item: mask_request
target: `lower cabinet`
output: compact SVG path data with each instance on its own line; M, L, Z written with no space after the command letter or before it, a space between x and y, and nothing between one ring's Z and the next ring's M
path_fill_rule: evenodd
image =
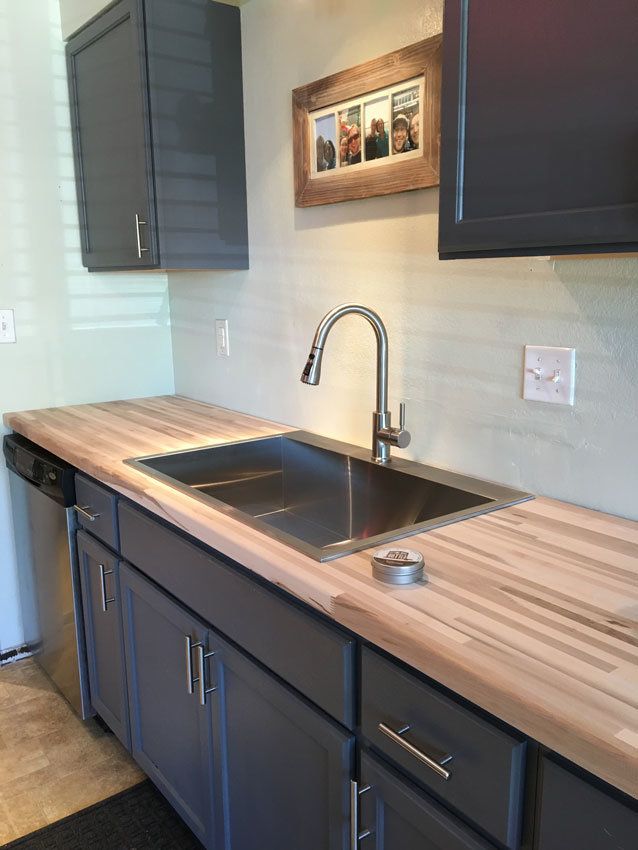
M128 707L122 631L119 577L120 563L116 556L83 531L78 531L77 536L78 554L83 607L91 702L94 708L126 747L130 747Z
M350 788L354 759L354 738L270 674L233 647L171 597L125 563L121 569L124 634L133 756L208 849L234 850L348 850L350 830Z
M206 627L170 597L124 563L121 569L122 604L131 728L131 751L137 762L166 797L199 839L208 847L225 846L215 843L216 829L221 829L220 819L215 817L212 773L211 704L200 705L199 650L206 639Z
M354 737L328 719L320 712L212 632L208 643L214 654L210 660L214 704L213 729L215 745L215 786L222 797L225 816L225 848L236 850L345 850L350 847L350 787L354 764Z
M361 777L358 790L359 799L357 825L358 841L357 846L364 850L440 850L490 850L493 846L480 838L426 795L416 789L377 759L364 751L361 757Z
M604 791L557 764L545 756L541 761L541 779L540 812L537 834L537 850L565 850L572 847L581 850L636 850L638 846L638 802L626 800L622 802Z

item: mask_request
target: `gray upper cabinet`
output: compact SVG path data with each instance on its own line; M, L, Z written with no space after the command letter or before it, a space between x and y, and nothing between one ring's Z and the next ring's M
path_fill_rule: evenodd
M638 11L635 0L611 0L607 3L578 0L539 0L523 3L506 0L445 0L439 252L442 258L631 251L638 251L638 101L635 88L638 75Z
M91 270L154 269L239 269L248 267L241 43L239 9L209 0L121 0L68 41L67 57L74 153L82 245L83 263Z

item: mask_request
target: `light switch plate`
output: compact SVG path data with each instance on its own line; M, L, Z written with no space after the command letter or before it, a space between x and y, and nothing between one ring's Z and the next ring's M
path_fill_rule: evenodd
M16 341L15 322L13 309L0 309L0 343L15 343Z
M574 405L575 365L575 349L571 348L536 346L525 346L524 377L523 397L528 400L555 404Z
M229 344L229 335L228 320L225 319L221 320L215 320L216 344L217 355L222 356L229 357L230 353Z

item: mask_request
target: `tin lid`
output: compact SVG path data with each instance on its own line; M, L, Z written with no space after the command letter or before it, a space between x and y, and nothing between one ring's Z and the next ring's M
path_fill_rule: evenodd
M394 548L386 548L375 552L372 556L372 561L375 571L388 575L401 576L410 576L422 572L424 564L423 556L420 552L413 550Z

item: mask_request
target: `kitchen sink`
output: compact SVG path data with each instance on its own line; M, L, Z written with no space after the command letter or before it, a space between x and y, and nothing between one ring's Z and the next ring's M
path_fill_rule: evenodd
M251 526L320 561L328 560L527 500L531 495L492 483L397 458L385 465L374 463L365 449L300 431L272 436L128 460L130 465L224 511Z

